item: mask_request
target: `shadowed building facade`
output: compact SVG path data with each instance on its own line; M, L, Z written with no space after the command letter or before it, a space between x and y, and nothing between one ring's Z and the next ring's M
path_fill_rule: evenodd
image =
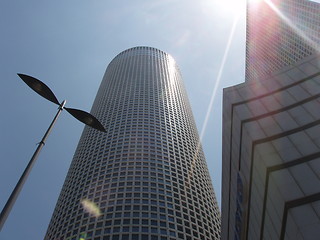
M248 4L247 21L246 58L246 79L245 83L224 89L223 119L222 210L222 239L318 239L320 235L320 61L319 53L320 33L320 4L305 0L266 0Z
M91 111L103 124L108 132L102 133L85 127L77 148L46 234L45 239L80 239L104 240L115 239L123 240L146 239L163 240L186 239L220 239L220 215L213 188L199 140L198 134L179 70L173 58L165 52L149 47L135 47L122 52L113 59L107 69L98 92ZM91 213L85 211L83 207L92 208ZM89 206L82 204L84 199Z

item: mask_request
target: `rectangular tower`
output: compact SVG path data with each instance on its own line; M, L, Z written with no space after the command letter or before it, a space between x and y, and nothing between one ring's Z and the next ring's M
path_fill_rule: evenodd
M224 89L223 118L223 165L222 188L222 239L318 239L320 231L320 158L320 59L318 50L320 41L320 7L317 3L305 0L266 0L249 2L247 10L246 71L246 83Z

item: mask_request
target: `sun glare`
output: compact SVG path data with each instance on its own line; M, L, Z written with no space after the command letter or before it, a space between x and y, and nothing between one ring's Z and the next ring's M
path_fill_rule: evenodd
M213 1L219 9L225 13L228 12L235 14L238 14L245 13L247 4L257 4L260 2L266 1L264 0L213 0Z
M229 12L238 13L244 11L245 11L246 1L247 0L214 0L217 4L220 9L225 12Z
M263 1L264 0L248 0L248 3L255 3Z

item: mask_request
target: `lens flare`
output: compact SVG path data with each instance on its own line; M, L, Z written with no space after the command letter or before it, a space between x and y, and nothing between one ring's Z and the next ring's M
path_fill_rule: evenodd
M86 240L87 236L87 234L85 233L81 233L80 236L79 240Z
M83 199L82 201L81 199L81 204L85 211L89 213L91 215L97 218L100 216L101 216L101 212L98 206L93 202L87 199Z

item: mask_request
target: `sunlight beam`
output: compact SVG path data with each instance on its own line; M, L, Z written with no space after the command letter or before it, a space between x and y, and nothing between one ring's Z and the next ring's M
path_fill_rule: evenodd
M218 87L220 83L222 74L224 70L225 65L232 41L234 37L234 35L240 16L240 14L237 14L234 19L230 34L228 40L224 53L222 60L221 65L219 69L218 75L212 92L211 97L204 121L201 132L200 137L200 142L201 142L204 136L207 126L210 115L212 111L214 101Z
M301 37L312 47L316 50L317 53L320 53L320 48L318 44L308 37L305 33L305 32L300 29L287 17L276 7L274 3L273 3L269 0L262 0L268 4L269 6L282 20Z
M223 56L216 81L213 89L208 107L202 128L200 136L195 153L192 160L191 169L189 173L188 183L190 183L191 177L193 174L193 170L195 167L197 157L199 154L200 149L202 140L206 131L207 125L212 111L213 105L216 95L221 79L221 77L223 73L225 65L229 52L232 41L233 40L237 24L238 24L240 16L239 12L235 17L233 21L233 24L231 29L226 47Z

